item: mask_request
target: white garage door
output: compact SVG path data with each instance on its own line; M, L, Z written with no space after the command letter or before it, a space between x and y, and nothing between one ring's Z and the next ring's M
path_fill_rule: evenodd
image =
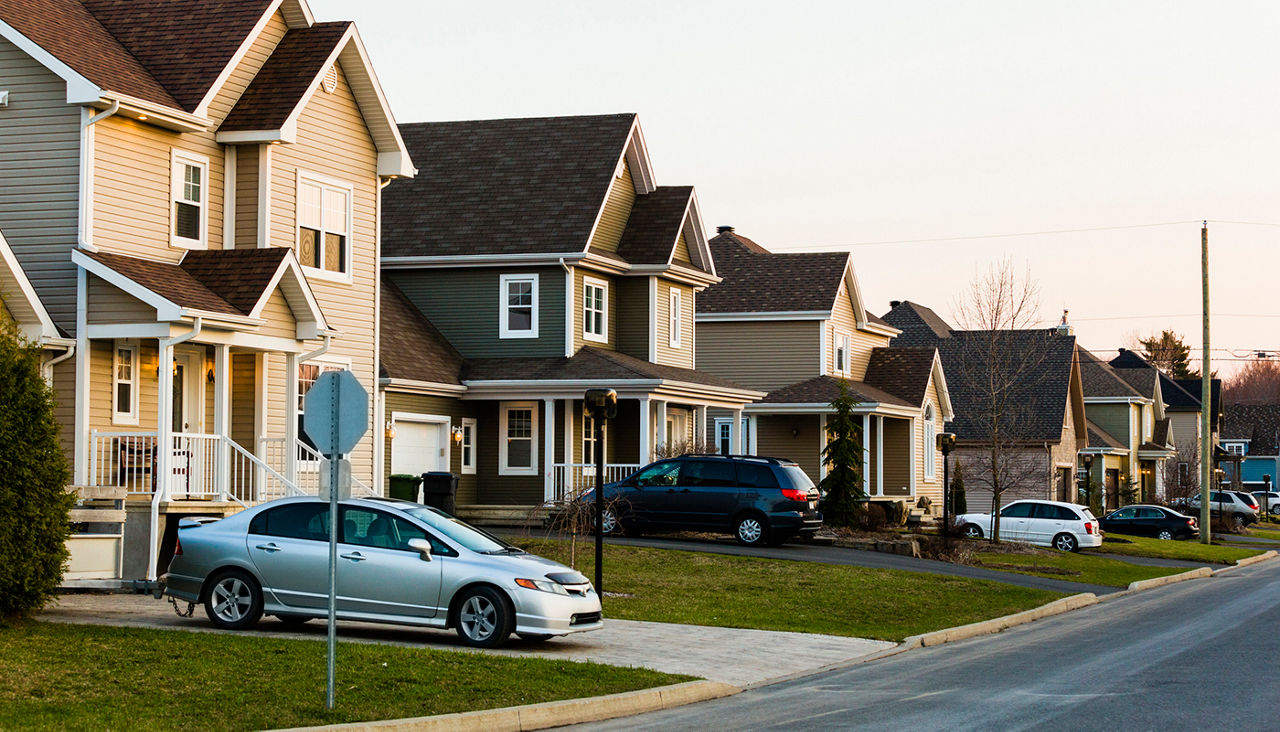
M440 454L440 425L432 423L397 422L395 426L396 434L392 441L391 470L392 474L408 474L417 475L426 472L444 469Z

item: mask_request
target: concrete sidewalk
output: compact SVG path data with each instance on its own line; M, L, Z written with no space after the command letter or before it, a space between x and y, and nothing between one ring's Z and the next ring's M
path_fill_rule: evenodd
M896 646L889 642L834 636L606 619L604 629L536 643L524 641L515 636L502 649L482 651L463 646L452 631L341 621L338 630L340 641L390 644L511 656L533 656L647 668L670 673L685 674L744 688L791 676L815 672L832 665L848 663ZM191 618L180 618L167 600L161 601L147 595L105 594L63 594L37 617L40 621L137 627L221 633L209 623L201 606ZM320 640L325 639L325 623L313 620L295 631L271 618L265 617L256 628L241 634Z

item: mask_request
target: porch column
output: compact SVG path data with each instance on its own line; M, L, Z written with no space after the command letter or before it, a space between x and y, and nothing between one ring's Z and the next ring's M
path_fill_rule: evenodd
M158 350L158 390L156 465L153 477L153 494L160 500L168 500L171 480L173 443L172 430L173 403L172 394L173 390L174 348L161 341Z
M706 406L694 406L694 436L693 445L695 449L707 443L707 437L706 420L707 410Z
M646 464L652 460L652 447L651 443L652 433L650 417L650 400L648 396L643 396L638 399L639 404L638 445L638 462L642 465Z
M819 415L820 419L819 464L819 475L820 481L826 477L827 471L827 465L826 460L822 457L828 442L827 425L827 414L823 413Z
M563 458L562 463L568 466L574 463L573 455L574 439L575 400L571 399L565 399L565 410L563 428ZM567 472L571 468L565 468Z
M653 439L655 451L660 446L666 447L665 432L667 409L667 402L662 400L654 400L654 435Z
M883 495L884 454L883 449L884 421L884 417L880 415L876 415L876 489L878 495Z
M285 418L284 476L295 485L297 484L297 457L298 423L297 412L299 396L298 389L298 374L299 360L297 354L289 353L285 355L285 405L284 414ZM262 381L266 380L266 369L262 368ZM262 404L258 407L265 410L266 405Z
M733 425L731 450L733 454L741 455L746 453L745 446L745 431L742 424L743 410L739 409L732 410Z
M214 356L214 431L220 438L217 446L215 475L221 500L226 501L231 488L230 479L230 436L229 432L230 420L230 345L216 345Z
M870 414L864 414L862 420L862 435L863 459L862 465L863 483L863 491L865 495L871 496L870 483Z
M555 442L555 399L545 398L543 402L544 431L543 440L544 496L544 500L555 500L554 470L553 466Z

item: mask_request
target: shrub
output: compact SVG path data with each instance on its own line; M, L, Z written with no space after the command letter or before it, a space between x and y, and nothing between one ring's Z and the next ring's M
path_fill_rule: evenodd
M859 511L855 514L856 526L863 531L874 532L882 530L887 525L887 518L885 509L883 505L871 503L866 505Z
M68 555L65 542L69 533L68 512L76 499L64 489L70 476L59 443L52 391L41 376L41 347L23 340L11 323L0 322L0 409L0 617L25 615L40 609L52 595L60 581Z
M822 458L827 467L827 473L820 483L821 489L826 492L823 508L824 520L832 526L851 526L860 521L861 503L866 498L862 490L862 448L860 436L860 426L856 424L852 412L855 402L849 394L846 382L842 379L840 383L840 394L831 404L835 414L830 415L827 422L828 442L822 453Z

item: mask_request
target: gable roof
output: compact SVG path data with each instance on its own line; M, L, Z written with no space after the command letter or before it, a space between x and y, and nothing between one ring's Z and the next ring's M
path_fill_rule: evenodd
M1274 456L1280 454L1280 404L1230 404L1225 407L1221 439L1239 440L1244 439L1250 440L1248 454L1252 456Z
M15 318L22 334L28 339L34 341L42 339L57 339L63 336L47 312L13 252L0 231L0 300Z
M685 227L694 194L693 186L659 186L649 193L637 196L617 248L617 256L627 263L665 265L671 262L678 239ZM700 265L694 246L689 248L694 267L706 271L713 271L710 263Z
M1088 439L1088 447L1096 449L1119 450L1127 453L1129 448L1124 444L1117 440L1091 420L1086 420Z
M1165 402L1167 411L1200 412L1199 385L1199 380L1195 380L1196 390L1194 394L1178 380L1172 378L1163 372L1159 372L1162 397Z
M1158 371L1155 367L1132 351L1121 348L1118 356L1110 361L1109 365L1118 376L1131 386L1143 397L1149 399L1154 398L1157 392Z
M759 403L770 405L793 404L816 405L828 405L840 395L842 381L848 393L857 403L866 404L871 403L904 407L919 408L919 403L913 403L902 397L866 383L823 375L774 390L765 396Z
M1110 365L1102 361L1096 355L1080 347L1079 352L1080 368L1083 388L1085 397L1114 397L1135 398L1143 396L1112 370Z
M952 327L928 307L908 301L895 301L891 306L890 311L883 316L883 320L902 332L893 339L893 347L933 346L941 339L951 338Z
M556 254L585 251L617 168L626 151L638 118L635 114L403 124L399 128L410 155L419 165L419 174L412 182L400 182L383 192L382 241L383 257L446 256L497 254Z
M923 405L937 354L936 349L931 347L905 348L879 347L872 349L864 380L865 384L898 396L917 407Z
M464 381L506 381L514 379L538 381L549 380L657 380L678 382L758 394L731 381L702 371L654 363L622 353L592 346L582 347L573 357L495 358L469 359L464 374Z
M395 285L384 279L381 286L380 335L379 353L381 365L386 377L393 379L456 385L462 385L461 376L464 366L464 359L448 341Z
M314 79L327 70L329 60L337 51L337 46L354 24L348 21L319 23L307 28L289 30L242 94L231 111L219 126L219 132L250 130L276 129L282 127L308 94Z
M1221 394L1222 382L1220 378L1210 378L1211 424L1214 429L1222 429L1223 411ZM1186 392L1194 397L1199 405L1202 392L1202 380L1198 378L1178 379L1173 380Z

